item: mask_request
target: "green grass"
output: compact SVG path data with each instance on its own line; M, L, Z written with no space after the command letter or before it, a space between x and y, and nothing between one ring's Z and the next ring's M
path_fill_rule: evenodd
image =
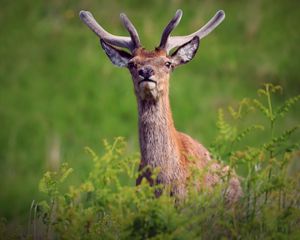
M175 71L172 78L170 95L176 127L200 140L207 146L211 144L217 132L216 121L218 109L229 104L234 105L242 98L256 96L256 90L264 81L282 85L285 92L274 99L277 104L300 92L299 63L300 49L299 45L300 39L298 24L300 20L298 1L215 1L117 1L63 1L38 2L31 0L26 0L19 2L5 1L1 4L0 17L0 59L0 177L0 215L11 221L23 221L27 217L31 201L40 197L38 190L38 182L44 170L50 170L49 153L55 146L55 140L59 141L60 161L70 163L76 171L76 176L69 180L77 184L87 176L91 163L84 150L85 145L98 150L100 141L104 138L111 139L116 136L124 136L128 141L128 151L138 151L136 103L128 70L113 67L101 49L97 39L79 19L78 12L82 9L90 10L106 29L116 34L127 34L119 21L119 12L126 12L136 25L142 40L146 47L151 49L158 44L162 29L179 7L184 10L183 20L173 34L187 34L201 26L219 9L225 9L227 19L209 36L202 41L198 55L191 63ZM283 129L297 124L300 116L299 107L291 109L290 116L279 124ZM257 144L257 138L250 139L249 143ZM295 133L294 139L299 139L299 133ZM263 133L258 139L264 139Z

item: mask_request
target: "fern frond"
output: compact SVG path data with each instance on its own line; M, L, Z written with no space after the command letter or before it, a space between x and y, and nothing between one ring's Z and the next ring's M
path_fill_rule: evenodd
M219 131L218 140L221 140L232 141L232 140L236 135L237 128L231 126L225 121L223 109L219 109L218 112L217 127Z
M298 125L290 129L284 131L280 136L276 137L275 137L268 143L264 144L264 148L267 150L271 150L271 149L276 147L276 146L280 145L285 142L287 142L289 138L294 132L300 128L300 125Z
M263 105L259 100L255 99L254 98L253 102L256 107L268 118L270 119L272 117L268 108Z
M283 90L281 86L279 85L275 85L271 83L267 83L263 84L264 87L260 89L259 88L257 92L259 96L263 95L267 96L271 94L269 93L274 93L278 92L282 93Z
M245 114L249 113L249 112L254 110L253 105L252 107L251 99L247 98L244 98L239 102L237 107L236 110L231 106L228 107L228 110L232 118L236 120L241 118L244 117Z
M251 126L250 126L245 129L238 134L237 135L233 140L232 142L234 143L238 143L239 142L252 132L254 130L264 130L264 126L260 125L253 125Z
M279 116L284 117L286 113L288 113L291 107L295 105L300 99L300 95L297 95L297 96L287 99L282 106L281 106L276 110L275 114Z

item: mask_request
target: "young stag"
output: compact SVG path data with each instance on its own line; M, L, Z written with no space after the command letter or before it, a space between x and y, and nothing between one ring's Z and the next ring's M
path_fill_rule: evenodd
M219 175L215 173L218 170L225 174L230 172L229 168L217 163L213 163L207 150L199 143L186 134L177 131L175 128L170 107L169 96L169 80L171 72L177 67L190 61L195 55L199 46L200 40L207 35L222 22L225 16L224 11L218 11L214 17L204 26L197 31L187 36L170 36L171 31L177 26L182 16L182 10L177 10L176 14L166 27L163 32L159 46L152 51L145 50L141 45L137 31L125 14L120 15L121 20L130 35L130 37L112 35L101 27L89 11L81 11L80 16L83 21L100 39L101 46L113 64L122 67L128 68L132 77L138 108L139 139L141 156L140 171L140 175L135 184L140 184L142 179L146 178L151 185L159 183L171 190L170 194L180 198L186 194L186 184L190 174L190 165L193 164L200 169L208 168L211 170L206 173L202 182L205 187L211 187L221 181ZM226 192L226 197L228 201L233 202L241 195L241 189L239 181L233 174L229 181L229 186ZM159 172L156 179L152 179L150 169L159 168ZM175 52L170 55L169 51L177 47ZM121 49L122 48L128 49L130 53ZM155 193L159 195L160 191ZM190 161L191 157L194 161Z

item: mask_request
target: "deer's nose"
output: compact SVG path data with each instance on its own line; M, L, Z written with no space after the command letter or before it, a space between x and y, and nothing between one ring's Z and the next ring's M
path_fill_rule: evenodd
M138 72L140 76L146 79L149 79L153 74L154 76L154 70L150 67L145 67L141 68Z

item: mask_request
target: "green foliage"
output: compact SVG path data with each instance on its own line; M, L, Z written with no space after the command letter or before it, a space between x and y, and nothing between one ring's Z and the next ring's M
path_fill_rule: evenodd
M193 32L213 16L218 8L226 11L226 18L218 28L206 38L202 40L200 48L193 61L172 73L170 95L174 121L177 128L200 140L207 146L213 141L217 130L215 126L215 109L234 104L244 96L253 97L258 84L268 81L280 84L284 87L286 95L291 96L299 93L300 87L299 81L300 77L299 64L300 53L299 36L299 0L282 1L278 0L226 1L173 0L169 1L156 0L146 1L129 0L65 1L40 1L32 0L12 1L4 0L1 5L0 14L0 127L0 175L3 180L0 184L0 215L14 222L26 222L28 207L33 199L42 197L36 185L43 171L57 169L50 167L49 156L54 140L58 138L61 161L72 162L72 166L77 172L68 179L74 184L78 184L92 166L82 148L87 145L94 149L98 148L100 139L106 138L111 139L115 136L124 136L128 141L128 146L131 151L137 151L138 147L136 103L129 73L124 69L114 68L101 49L98 39L79 19L78 12L82 9L90 10L103 27L114 34L129 36L119 19L120 12L125 12L136 26L143 44L149 50L158 45L162 30L179 7L184 13L182 20L174 31L174 35L187 34ZM281 124L283 128L287 128L300 118L300 111L293 108ZM251 130L247 135L247 141L251 146L257 141ZM281 102L285 95L279 95L274 99L276 103ZM250 120L256 121L256 116L250 114ZM98 153L103 154L104 147Z
M219 9L225 9L226 19L215 31L202 41L199 51L193 62L173 72L170 94L175 124L181 130L200 140L207 146L213 141L217 130L215 126L215 109L223 108L223 119L235 132L222 144L221 138L212 145L215 157L233 165L244 179L243 184L249 179L255 180L256 170L268 166L266 162L271 151L277 163L286 151L293 156L300 135L297 128L289 135L300 118L298 96L290 99L281 107L282 99L299 93L300 85L299 60L300 56L299 33L299 1L260 0L246 1L165 1L157 0L145 1L119 0L103 1L44 1L25 0L21 1L2 1L0 12L0 52L1 56L0 71L0 176L0 218L5 217L6 221L0 221L0 239L6 239L9 232L19 233L15 226L20 222L24 226L28 218L28 209L33 199L45 199L41 202L33 201L30 213L33 220L41 209L51 212L51 204L48 197L55 193L57 197L65 193L71 184L76 190L94 166L82 149L87 144L101 157L106 148L98 148L100 139L121 135L126 137L130 152L139 148L136 127L136 105L128 71L114 68L101 50L97 39L78 18L78 10L83 9L91 10L98 21L108 30L116 34L128 34L119 20L119 12L125 12L136 25L143 43L148 50L157 45L162 29L178 7L183 9L185 15L173 34L186 34L193 31L203 24ZM248 98L236 106L238 100L245 96L254 97L257 84L268 81L282 85L286 94L273 96L272 103L275 107L272 113L277 116L273 129L273 137L282 140L273 142L269 124L262 121L266 114L253 114L253 110L260 111ZM59 139L60 161L68 161L75 170L62 184L49 171L49 178L44 184L54 184L50 193L40 192L36 184L46 170L53 170L49 157L55 139ZM299 170L299 161L284 160L288 174L297 174ZM180 232L184 225L174 220L170 224ZM127 179L121 175L122 184L128 181L128 186L133 186L134 178ZM261 94L259 100L268 110L265 95ZM223 106L233 105L230 116ZM28 232L37 237L32 225ZM186 233L192 239L196 230ZM270 180L278 173L272 169ZM201 229L210 229L209 223ZM48 186L40 183L43 190ZM82 187L91 188L90 183ZM202 216L204 220L207 214L197 214ZM35 229L40 227L36 222ZM197 227L196 221L192 229ZM296 216L298 211L292 211Z
M150 187L144 180L141 185L136 187L134 183L137 173L137 168L139 161L139 155L131 155L126 152L126 144L123 138L117 138L111 143L105 140L104 145L105 153L101 156L89 148L85 148L92 160L93 164L89 174L80 184L75 186L68 184L66 180L73 171L67 164L63 164L57 172L46 172L40 181L39 188L45 195L42 201L32 203L27 232L24 236L29 239L95 239L299 239L300 203L300 177L299 172L292 174L289 169L295 161L299 161L299 148L298 143L291 140L292 135L298 130L298 126L287 129L282 129L275 124L282 115L283 110L273 110L272 96L281 88L267 84L257 93L266 98L259 101L255 99L243 99L237 108L231 107L227 111L219 110L217 125L219 132L211 148L215 156L230 164L231 168L239 172L244 172L244 177L240 179L243 187L243 197L231 207L224 200L223 196L226 191L229 178L224 177L224 183L215 187L213 191L206 189L196 190L194 183L199 182L203 173L192 168L193 174L189 185L187 197L183 199L175 199L169 196L165 190L160 198L154 197L154 190L163 186ZM268 135L269 139L263 144L249 146L242 144L247 137L261 133ZM17 239L18 235L9 233L6 223L3 219L0 226L0 234L3 239ZM253 113L262 115L269 121L254 122L249 126L244 127L247 117ZM291 106L295 104L298 98L292 98L284 102L283 108L286 115Z
M50 196L55 196L59 194L59 190L58 188L60 183L63 183L66 178L72 173L73 169L68 167L68 166L65 162L60 168L58 172L51 172L49 171L45 173L42 179L39 184L39 190L44 193L48 194Z
M295 156L295 152L299 150L299 143L291 140L292 136L299 129L299 125L284 129L277 125L278 121L287 114L291 107L299 101L299 96L293 97L287 100L280 106L274 109L272 99L275 93L283 91L281 87L270 84L264 84L263 88L258 90L258 95L264 99L245 99L241 101L236 111L233 107L228 108L232 121L239 120L243 120L238 124L232 125L225 121L223 110L219 110L217 125L219 129L219 134L211 149L217 157L226 160L234 169L241 170L241 165L244 169L245 177L242 182L244 187L243 211L245 211L245 218L247 224L243 230L249 230L249 236L241 234L245 237L257 238L280 238L290 236L291 232L295 233L294 237L299 235L299 231L292 228L299 228L299 183L299 174L289 176L287 169L290 164L294 161L300 160ZM256 129L261 130L264 135L268 136L267 140L262 144L250 146L236 145L249 134L254 134ZM243 122L247 119L242 116L242 112L247 114L253 112L258 116L259 111L265 117L265 121L252 122L251 125L243 129ZM252 229L260 229L257 232Z

